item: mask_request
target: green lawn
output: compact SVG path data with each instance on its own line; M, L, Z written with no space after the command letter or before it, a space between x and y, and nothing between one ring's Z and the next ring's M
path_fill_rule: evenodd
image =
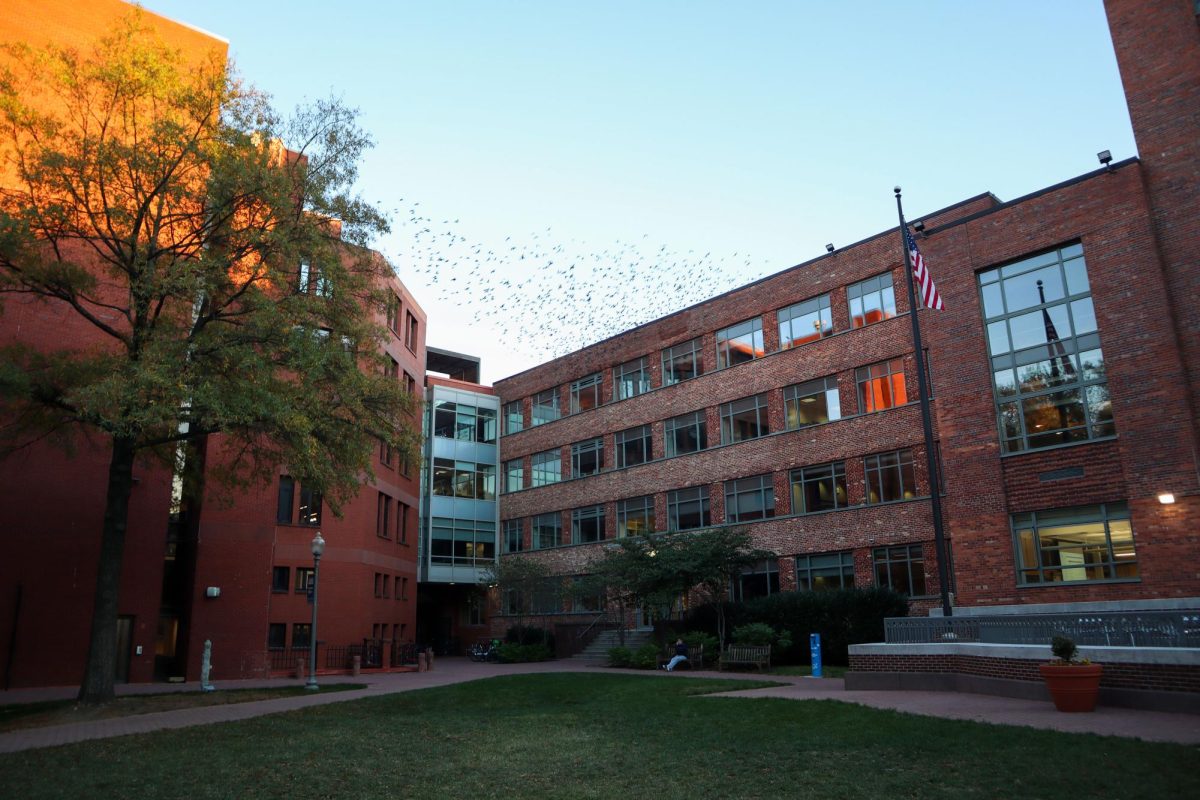
M4 797L191 798L570 798L865 798L1149 798L1200 797L1197 748L915 717L834 702L699 697L700 693L754 685L746 682L649 676L548 674L515 676L326 706L247 721L0 756L0 785Z

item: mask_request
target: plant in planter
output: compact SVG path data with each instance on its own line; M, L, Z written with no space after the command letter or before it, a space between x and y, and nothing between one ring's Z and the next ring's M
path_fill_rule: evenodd
M1087 660L1078 658L1077 646L1070 638L1063 636L1054 636L1051 645L1054 658L1050 663L1040 665L1040 670L1057 710L1061 712L1089 712L1094 710L1098 696L1102 667Z

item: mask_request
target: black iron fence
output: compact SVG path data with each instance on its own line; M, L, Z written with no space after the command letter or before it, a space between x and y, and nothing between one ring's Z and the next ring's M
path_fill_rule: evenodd
M309 656L309 650L307 646L302 648L273 648L269 650L270 668L273 671L293 670L296 666L298 660L302 660L307 667Z
M417 647L415 643L407 642L393 641L391 645L391 657L390 662L393 667L397 666L416 665L417 661Z
M1165 647L1200 648L1200 610L1112 612L944 617L890 618L885 620L886 642L894 644L950 643L954 642L1047 645L1055 635L1069 636L1079 645L1092 646Z

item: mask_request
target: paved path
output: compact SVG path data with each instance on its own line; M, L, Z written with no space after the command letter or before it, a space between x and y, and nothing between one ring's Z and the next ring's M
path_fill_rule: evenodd
M316 693L278 699L179 710L22 730L0 734L0 753L61 745L88 740L238 720L332 703L446 685L502 675L556 672L626 673L659 680L686 680L688 675L758 681L756 674L701 672L669 674L585 666L571 661L508 665L474 663L461 659L438 659L432 672L418 673L368 674L355 679L347 676L321 677L321 683L351 682L368 684L365 689L326 693ZM1139 738L1149 741L1200 744L1200 715L1165 713L1103 707L1091 714L1062 714L1055 711L1051 703L962 693L895 691L846 691L840 678L820 680L787 676L762 676L782 686L721 693L713 696L749 698L828 699L923 715L1074 732ZM66 687L0 692L0 704L72 698L77 690ZM197 684L137 684L118 687L121 695L199 690ZM298 685L295 679L214 682L219 689Z

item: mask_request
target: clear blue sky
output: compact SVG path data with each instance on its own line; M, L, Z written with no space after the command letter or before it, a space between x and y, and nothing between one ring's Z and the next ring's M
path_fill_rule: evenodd
M863 2L364 2L318 3L307 0L144 0L148 9L226 37L240 71L284 108L334 92L356 108L378 144L364 165L361 193L395 211L393 235L378 243L431 316L429 344L483 356L485 382L506 376L566 351L821 254L826 242L846 245L896 224L892 185L902 184L910 219L987 190L1007 200L1096 168L1096 152L1109 148L1117 160L1136 154L1101 0Z

